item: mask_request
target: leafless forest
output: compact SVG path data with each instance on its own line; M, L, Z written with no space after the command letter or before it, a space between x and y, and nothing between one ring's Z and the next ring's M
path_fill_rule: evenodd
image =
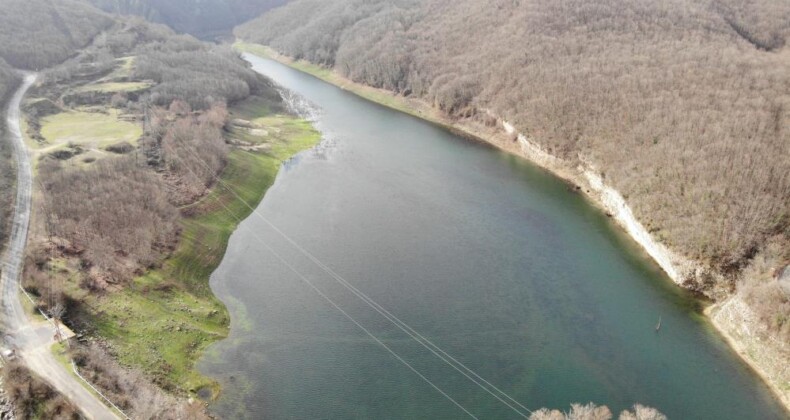
M7 236L8 224L10 220L11 203L14 198L13 196L14 190L13 186L15 177L13 167L11 145L4 141L0 143L0 243L4 243ZM5 110L5 105L19 83L19 78L2 58L0 58L0 109ZM5 133L5 118L0 118L0 134Z
M79 411L70 402L19 362L11 362L3 367L3 376L4 388L9 397L14 403L14 414L16 418L25 419L29 418L70 419L76 420L81 418Z
M67 145L65 150L40 155L36 162L36 187L40 193L34 199L37 221L29 243L23 286L36 297L41 308L48 311L59 304L67 306L72 316L86 310L79 301L68 297L62 274L52 269L55 259L79 268L78 287L91 293L110 293L124 289L130 280L165 260L179 241L182 206L204 197L217 174L225 168L227 150L222 131L228 117L226 105L258 93L272 100L279 98L269 82L251 70L229 47L210 45L139 18L111 17L81 2L69 12L70 2L0 0L5 9L20 17L31 7L47 16L6 21L0 16L0 56L12 65L0 59L0 97L14 90L18 80L9 67L41 71L39 81L27 96L34 99L23 106L29 139L47 143L41 132L41 119L48 115L71 111L109 113L143 127L143 134L136 145L123 141L106 147L98 160L67 160L81 152L79 146ZM75 358L82 372L137 418L203 418L203 404L190 405L168 394L138 372L119 366L101 346L86 346L75 350ZM147 86L141 90L106 92L80 88L109 77L117 83L135 82ZM6 142L0 144L3 185L12 185L13 177ZM45 396L31 387L13 388L16 403L25 404L27 394L34 393L31 404ZM56 21L42 29L27 23L46 22L51 18ZM19 370L6 370L9 374L21 378ZM50 397L59 401L63 399L55 394Z
M691 256L711 260L724 269L739 268L770 235L787 234L790 200L790 136L787 129L790 85L789 58L783 44L790 33L790 2L761 0L698 2L684 0L646 1L575 0L425 1L334 1L301 0L275 10L237 30L239 37L272 46L289 55L333 67L355 81L427 99L452 115L471 116L490 110L515 124L518 129L558 156L591 161L627 198L642 221L660 238Z
M567 412L562 412L558 410L551 410L544 408L534 411L529 418L531 420L610 420L614 418L609 408L605 406L597 406L591 402L587 404L572 404L571 409ZM654 408L644 406L639 404L635 404L632 410L625 410L620 413L618 417L619 420L667 420L667 417Z
M226 47L210 47L188 36L176 35L169 29L134 18L105 33L78 55L44 74L42 85L35 88L33 95L43 96L64 109L72 104L115 107L129 115L135 115L146 128L138 150L133 147L119 148L127 155L100 161L83 170L62 165L57 157L49 156L39 163L40 185L46 193L41 201L48 236L60 251L79 256L90 275L84 280L84 287L102 289L113 283L123 283L159 262L172 250L177 240L179 212L176 208L201 197L224 166L227 152L222 132L227 116L225 104L271 88L269 84L249 69ZM90 94L76 95L69 88L111 71L117 64L116 59L129 55L137 57L129 79L149 81L155 84L142 95L115 94L111 97ZM34 268L44 263L34 255L29 268L28 286L34 288L49 275ZM40 139L33 122L29 136Z
M139 269L149 267L161 258L161 253L173 244L176 230L177 211L168 201L163 182L153 171L140 170L133 157L128 157L97 162L91 169L79 170L63 169L56 159L48 159L46 164L39 167L46 204L42 208L49 233L55 237L66 241L71 252L81 255L85 263L94 270L93 281L105 278L112 282L129 279Z
M38 0L1 0L0 5L3 11L0 15L0 56L13 67L33 70L48 67L57 64L74 55L76 50L90 43L97 34L112 24L111 18L83 2L76 0L43 1Z
M555 155L596 168L626 199L638 218L655 237L686 255L709 264L732 282L759 252L774 252L769 258L781 267L790 257L790 52L785 44L790 34L790 0L708 1L670 0L578 0L342 1L298 0L237 28L237 35L244 40L269 45L288 55L333 68L353 81L424 99L455 117L486 120L489 111L514 124L517 129ZM745 282L759 312L790 342L790 306L767 268L761 270L760 280Z

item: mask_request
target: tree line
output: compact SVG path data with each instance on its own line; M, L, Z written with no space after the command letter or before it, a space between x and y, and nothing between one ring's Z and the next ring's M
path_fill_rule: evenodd
M32 70L44 68L55 65L74 55L76 50L89 44L97 34L109 27L113 21L111 17L82 1L76 0L0 0L0 55L13 67Z
M549 152L572 162L590 165L624 196L636 215L652 235L675 250L703 262L724 275L722 283L711 281L701 286L725 289L759 287L749 282L736 282L758 255L781 266L790 261L790 74L786 69L787 41L790 36L790 2L766 0L692 2L684 0L494 0L427 1L405 0L295 0L235 29L238 38L268 45L290 56L332 68L351 80L424 100L453 116L491 124L490 110ZM747 292L772 331L790 331L790 309L768 270L760 270L759 291Z
M270 82L248 68L247 64L227 47L204 44L190 36L176 34L170 29L135 17L120 18L64 62L43 72L37 85L31 89L29 97L38 98L25 107L30 139L44 141L38 119L44 115L78 109L84 112L113 112L144 126L143 134L136 144L118 143L107 146L97 161L68 164L50 152L37 161L37 187L42 191L33 198L38 215L25 264L23 286L36 297L40 308L51 313L59 307L68 307L65 322L81 328L90 310L74 293L113 293L130 287L133 279L162 264L179 243L182 217L188 216L188 206L206 195L227 162L228 147L224 139L224 127L228 119L227 105L257 93L273 101L279 97ZM112 360L109 347L85 346L74 352L79 369L120 405L141 418L202 418L203 404L187 404L165 393L134 369L127 370ZM139 91L99 92L82 89L85 85L108 80L115 82L144 82L150 86ZM69 278L55 267L61 262L74 269Z
M790 31L790 3L755 0L749 2L719 1L707 5L684 1L536 0L483 2L478 0L455 2L399 0L377 1L348 0L333 2L299 0L272 11L236 30L240 38L273 46L287 55L332 67L354 81L425 99L452 115L486 117L484 110L492 110L551 152L571 160L589 159L628 200L638 215L662 240L689 255L712 262L724 270L738 269L769 236L787 232L790 201L790 160L786 159L790 137L787 131L789 74L782 70L783 56L771 52L782 46Z
M12 151L12 146L8 140L0 141L0 244L4 244L7 238L12 210L11 203L13 202L15 190L14 188L15 176ZM7 104L21 80L17 73L0 57L0 109L4 114ZM0 135L6 140L6 120L4 115L0 120Z
M39 162L38 178L45 194L41 200L47 233L60 249L79 255L86 272L83 287L95 290L105 289L108 284L122 284L159 263L174 247L178 239L179 207L190 203L205 195L219 172L225 167L227 152L223 131L228 115L226 104L245 99L252 94L271 95L274 90L270 82L248 68L245 62L228 48L207 45L189 36L177 35L168 28L146 22L136 17L116 22L112 29L99 36L76 56L43 74L41 85L34 88L31 95L42 96L65 108L70 105L63 100L80 94L79 104L117 108L137 117L145 128L137 150L129 145L118 145L111 150L121 156L101 160L84 169L65 166L53 155ZM126 81L146 81L154 85L141 94L117 93L111 96L91 93L76 93L74 87L103 76L123 65L118 58L134 56ZM48 274L36 269L40 262L30 266L29 286L46 283ZM30 123L30 138L39 138L39 124ZM35 122L38 116L28 116Z

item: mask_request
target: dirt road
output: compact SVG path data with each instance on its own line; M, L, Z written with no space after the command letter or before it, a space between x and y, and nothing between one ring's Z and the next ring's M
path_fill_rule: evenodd
M56 360L50 349L54 341L54 330L50 323L34 323L26 314L20 300L20 277L24 256L31 211L32 177L31 164L20 128L20 105L23 97L36 80L36 75L28 74L10 102L6 113L9 141L13 144L15 157L17 164L17 192L12 227L7 248L2 260L2 275L0 279L0 312L2 316L0 323L7 344L15 347L25 364L71 401L89 418L99 420L119 418L99 398L87 390L71 371Z

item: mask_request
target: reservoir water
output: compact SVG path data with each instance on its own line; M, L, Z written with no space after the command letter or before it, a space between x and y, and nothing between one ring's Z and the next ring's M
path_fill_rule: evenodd
M221 382L223 393L210 408L223 418L318 419L404 419L519 418L518 412L545 407L567 410L573 402L607 404L615 415L636 403L653 406L674 419L772 419L786 416L764 385L727 346L700 314L697 301L677 287L599 212L559 179L520 159L454 135L437 126L375 104L273 61L247 55L254 68L320 108L315 125L325 135L321 145L287 162L255 213L242 223L232 237L225 258L210 280L213 290L232 312L231 336L211 347L201 362L201 370ZM663 327L654 330L659 316Z

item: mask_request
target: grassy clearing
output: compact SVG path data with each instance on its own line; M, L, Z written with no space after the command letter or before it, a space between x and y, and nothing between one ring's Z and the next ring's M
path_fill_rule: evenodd
M128 57L120 58L115 60L117 64L113 71L104 77L93 82L76 88L75 91L80 92L97 92L104 93L127 92L134 92L146 89L154 85L152 81L128 81L131 77L135 59L134 55Z
M129 57L118 58L116 61L120 64L112 72L100 81L110 81L115 80L128 79L131 75L135 59L135 56L127 56Z
M76 89L81 92L100 92L104 93L125 92L134 92L146 89L152 86L152 84L147 82L106 82L102 83L98 83L86 85Z
M19 299L22 305L23 309L34 322L46 322L47 320L36 308L34 304L30 302L27 297L21 290L19 293Z
M317 142L316 133L309 122L294 116L283 114L271 114L267 112L267 105L258 99L254 99L243 102L236 107L233 112L234 121L242 121L242 124L234 123L228 129L230 139L252 145L265 145L268 154L275 159L284 160L304 149L312 146Z
M118 110L109 110L105 113L78 111L69 111L46 117L42 121L41 133L49 145L62 145L70 143L90 148L101 148L120 141L125 141L134 144L142 134L142 128L137 124L118 119L119 114Z
M64 343L55 343L50 347L51 352L55 357L56 361L63 366L70 372L73 372L71 364L71 360L68 353L68 349Z
M221 176L222 184L231 186L233 193L218 184L209 195L189 209L192 216L183 219L181 240L175 252L161 267L135 279L131 286L119 292L98 296L81 291L72 280L72 296L91 308L89 315L99 334L110 342L122 364L140 367L163 385L184 390L192 394L203 388L210 388L216 396L219 390L217 383L201 375L195 368L195 363L207 346L227 336L230 317L225 306L213 296L209 286L209 277L222 260L230 236L238 224L252 212L245 203L256 206L274 180L282 162L297 153L318 143L320 136L308 122L286 115L268 115L268 108L247 104L234 112L234 117L247 118L267 124L269 134L257 140L272 145L264 152L252 153L236 149L229 154L229 162Z

